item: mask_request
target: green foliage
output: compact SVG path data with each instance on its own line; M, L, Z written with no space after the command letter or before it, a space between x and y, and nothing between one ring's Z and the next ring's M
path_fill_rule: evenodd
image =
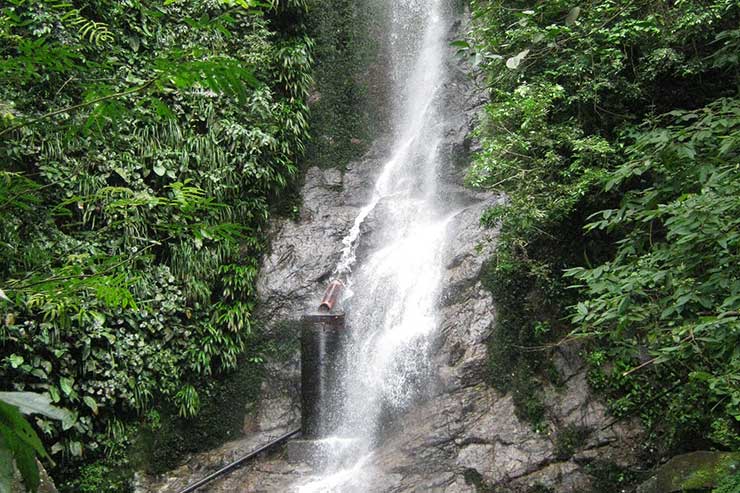
M133 492L132 481L137 466L136 462L131 460L131 453L126 447L132 448L136 429L136 425L125 425L121 420L113 419L107 422L105 433L100 434L97 438L105 451L104 455L95 460L90 460L83 464L76 470L69 468L61 470L55 477L56 486L62 491L86 492L121 493L128 493ZM149 421L153 421L154 410L146 416Z
M489 267L490 286L501 308L490 348L493 384L505 387L520 372L542 380L548 372L547 355L551 342L579 337L587 350L592 384L609 395L611 410L619 415L641 414L659 445L689 449L704 444L730 448L737 446L738 359L737 182L738 89L740 78L737 55L739 7L733 0L688 1L669 6L664 2L600 2L578 5L562 1L540 2L475 0L472 4L475 20L470 39L454 43L462 53L471 55L486 78L492 95L476 131L482 147L468 173L469 185L506 193L507 203L485 213L484 224L501 226L499 249ZM575 280L581 289L567 289Z
M262 369L260 365L243 357L239 362L238 368L233 373L217 375L199 389L200 409L196 416L184 418L177 406L170 404L160 405L160 411L150 414L134 443L134 462L139 469L155 474L163 473L179 465L184 456L211 449L226 441L235 439L243 432L245 425L245 416L249 416L254 409L259 395L259 390L262 379ZM260 350L269 350L260 343Z
M283 29L284 17L300 21L304 2L145 2L42 2L15 0L0 7L0 241L0 373L8 390L47 392L54 403L72 412L69 424L38 417L34 423L61 467L99 460L103 466L90 466L87 486L69 482L70 491L95 488L95 478L116 465L105 459L133 442L130 423L146 418L154 407L172 406L183 416L194 416L202 407L209 377L234 369L241 354L255 356L254 287L270 206L294 179L308 134L307 94L312 83L313 42L297 28Z
M191 385L187 385L180 389L175 396L175 400L178 404L178 412L181 417L189 417L197 415L200 407L200 400L196 389Z
M116 470L109 467L102 463L98 462L81 468L78 490L81 493L111 492L119 492L127 490L127 483L125 479L122 481L116 479Z
M641 479L639 474L619 466L617 464L600 460L596 460L586 465L584 469L592 478L592 493L621 493L624 491L630 491L628 487L636 483Z
M548 325L543 300L528 296L537 281L526 272L526 267L516 259L499 254L487 265L483 280L484 284L493 294L498 304L497 320L488 345L489 359L489 381L494 387L503 392L511 392L517 415L520 419L529 422L536 431L545 431L546 427L544 420L546 409L541 395L536 389L540 388L545 381L539 376L545 372L547 363L541 351L532 351L527 349L547 340L547 331L542 329Z
M104 23L85 18L77 8L73 8L71 4L60 1L51 1L47 3L51 9L58 11L59 15L59 19L64 25L76 28L80 38L94 44L98 45L111 42L114 38L107 25ZM19 4L25 3L23 2L16 2Z
M8 404L0 400L0 454L4 455L7 462L0 480L4 491L9 491L14 477L13 464L17 467L21 474L24 484L29 491L37 491L40 482L39 473L36 461L37 456L43 458L48 456L38 436L31 426L23 417L17 407Z
M69 413L52 405L48 396L26 392L1 392L0 397L0 458L2 462L0 466L0 491L11 491L15 475L14 467L18 469L27 490L35 491L39 488L40 476L36 460L49 457L35 431L22 414L36 414L68 423L72 420Z
M688 381L701 393L703 404L716 411L723 410L728 419L740 420L740 276L738 250L740 242L740 168L737 163L740 150L740 100L721 99L707 107L694 111L674 111L650 128L639 131L629 149L628 160L611 174L607 187L615 187L648 174L651 186L630 191L625 196L619 209L609 209L596 214L587 229L619 230L622 237L615 258L592 269L576 268L567 272L585 289L586 299L577 305L573 319L585 332L601 335L608 340L619 360L635 366L656 365L655 373L672 381ZM683 426L702 426L709 417L702 413ZM633 376L647 387L654 376L645 371ZM654 358L640 365L640 350L649 352Z
M713 489L712 493L732 493L740 491L740 474L735 470L729 470L727 474L719 483L715 489Z

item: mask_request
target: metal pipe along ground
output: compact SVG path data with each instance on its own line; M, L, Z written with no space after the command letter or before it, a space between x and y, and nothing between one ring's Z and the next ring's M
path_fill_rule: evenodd
M277 438L237 460L197 482L192 484L178 493L191 493L220 477L225 475L263 452L268 451L282 444L300 433L302 429L296 429Z

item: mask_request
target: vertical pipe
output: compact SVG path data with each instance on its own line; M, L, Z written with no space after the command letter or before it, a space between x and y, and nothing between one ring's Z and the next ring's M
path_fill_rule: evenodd
M301 359L302 401L302 427L304 439L318 439L323 437L327 430L325 429L330 420L330 412L333 406L333 391L336 387L335 382L334 361L338 352L340 339L345 323L344 314L336 314L323 313L304 316L301 338L301 345L302 355Z

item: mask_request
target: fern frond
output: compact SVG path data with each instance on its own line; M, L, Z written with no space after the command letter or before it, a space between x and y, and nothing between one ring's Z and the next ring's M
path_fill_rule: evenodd
M113 34L109 29L106 23L94 21L86 18L81 14L80 10L76 8L69 2L55 2L50 5L54 9L62 12L61 21L67 26L76 28L80 37L98 46L107 43L112 42L114 38Z

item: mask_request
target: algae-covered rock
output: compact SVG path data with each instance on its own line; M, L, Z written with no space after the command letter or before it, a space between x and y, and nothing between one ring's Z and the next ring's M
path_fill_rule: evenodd
M740 474L740 453L735 453L700 451L674 457L658 469L657 474L638 488L638 493L668 493L712 488L716 486L725 478L733 474Z

